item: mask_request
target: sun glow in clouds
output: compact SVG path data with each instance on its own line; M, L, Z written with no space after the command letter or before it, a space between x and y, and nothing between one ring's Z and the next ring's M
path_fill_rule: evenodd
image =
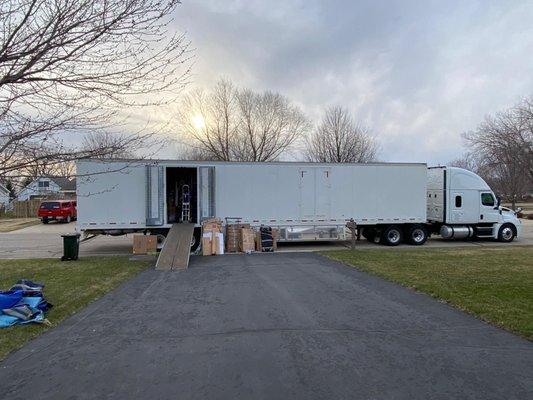
M202 115L196 114L198 115L194 115L191 119L192 125L193 125L195 129L200 130L204 129L206 124L205 125L205 120Z

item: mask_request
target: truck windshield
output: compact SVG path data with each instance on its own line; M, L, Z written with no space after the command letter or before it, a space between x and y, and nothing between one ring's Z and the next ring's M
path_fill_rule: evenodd
M41 209L55 209L60 208L60 206L59 202L42 202L40 206Z

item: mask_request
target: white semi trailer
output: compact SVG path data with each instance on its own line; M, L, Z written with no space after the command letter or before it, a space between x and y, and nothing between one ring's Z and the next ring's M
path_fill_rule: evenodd
M218 216L222 221L248 223L253 226L266 225L279 228L279 241L327 241L347 239L346 221L355 221L361 234L369 240L389 245L397 245L403 241L416 245L422 245L430 234L441 234L446 238L489 237L510 242L521 233L521 225L514 213L499 206L493 193L484 181L473 173L457 168L442 168L428 169L424 163L409 163L332 164L288 162L258 163L177 161L168 160L85 160L77 162L78 230L87 235L96 234L118 235L135 232L148 232L165 235L174 223L190 222L196 225L194 248L199 244L201 221Z

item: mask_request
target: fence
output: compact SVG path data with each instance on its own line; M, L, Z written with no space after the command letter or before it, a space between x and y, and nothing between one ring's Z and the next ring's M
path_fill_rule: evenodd
M13 201L13 216L16 218L33 218L37 217L38 210L41 200L39 199L31 199L33 200L19 201Z

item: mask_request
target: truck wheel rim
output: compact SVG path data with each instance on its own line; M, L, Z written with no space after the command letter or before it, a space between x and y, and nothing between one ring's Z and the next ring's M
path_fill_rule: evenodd
M412 238L414 242L419 243L423 241L425 236L424 231L423 233L422 229L415 229L412 234Z
M400 239L400 234L398 231L392 230L393 231L389 231L388 236L389 242L393 243L397 243Z
M513 232L511 228L507 227L502 230L502 235L503 239L508 240L512 238L513 234Z

